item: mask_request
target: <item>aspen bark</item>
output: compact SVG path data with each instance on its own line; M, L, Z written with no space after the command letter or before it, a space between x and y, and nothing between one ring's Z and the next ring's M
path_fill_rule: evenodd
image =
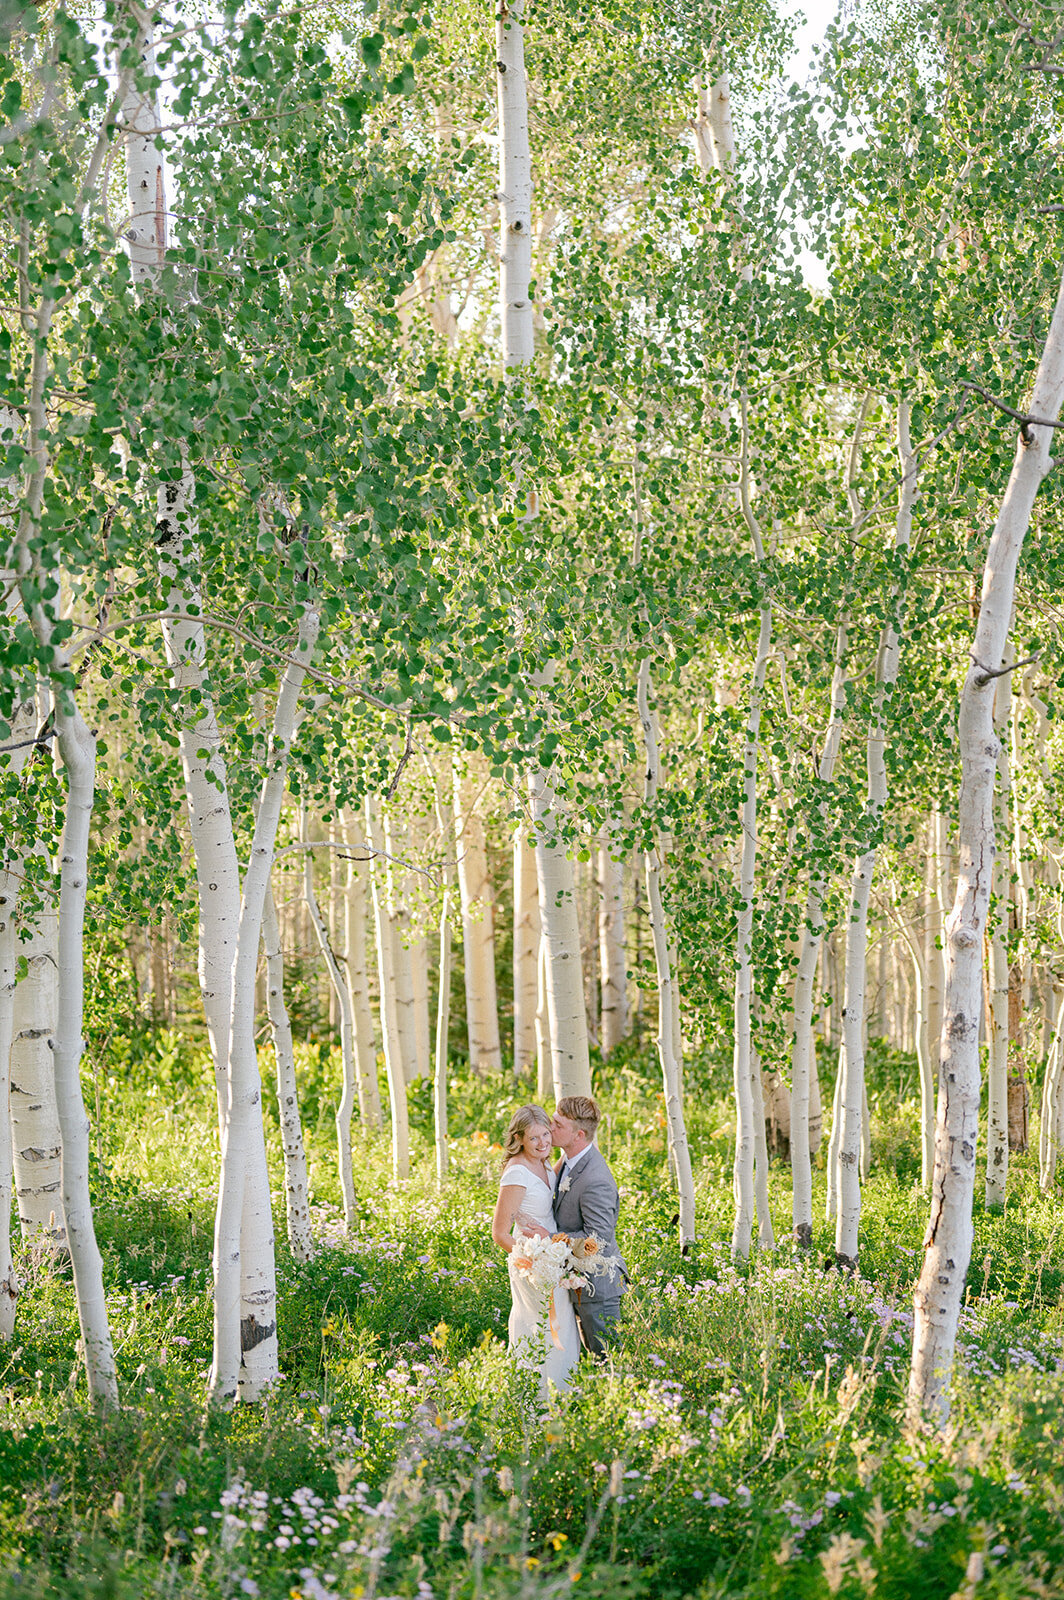
M534 315L531 294L533 185L528 120L527 79L524 60L524 0L502 0L496 14L496 48L499 143L500 266L499 297L503 370L512 380L533 361L534 349ZM567 858L554 811L556 799L550 773L538 767L529 776L535 839L541 922L546 949L548 1010L555 1094L590 1094L590 1067L584 1002L579 929L572 862ZM521 484L515 470L515 495L523 495L527 516L534 517L537 505L535 489Z
M734 1176L735 1217L731 1252L741 1260L750 1257L755 1208L756 1109L761 1100L759 1064L752 1040L752 1013L753 991L752 943L758 828L757 805L757 772L761 701L771 646L772 622L770 606L762 603L758 639L745 731L743 761L742 844L739 884L739 907L736 926L736 971L734 1009L734 1046L733 1069L737 1122Z
M326 969L340 1015L342 1083L335 1119L338 1155L338 1167L346 1229L355 1232L358 1208L353 1176L351 1142L351 1124L357 1093L357 1073L354 1044L354 1015L346 980L337 961L315 892L313 850L305 848L303 854L303 891L304 901ZM306 808L301 813L301 840L308 846Z
M496 49L499 137L500 271L499 300L504 368L518 368L531 363L534 351L534 322L530 288L533 243L532 210L533 185L528 120L527 83L524 59L524 22L525 0L501 0L496 15Z
M33 542L41 524L50 465L48 412L49 340L56 303L45 291L36 320L26 416L27 470L11 561L25 614L53 685L55 729L67 789L60 857L59 925L56 952L58 975L53 1067L61 1143L61 1191L90 1400L103 1408L117 1405L118 1389L102 1279L102 1262L96 1242L89 1190L89 1125L82 1096L79 1069L83 1049L84 925L88 878L89 831L94 797L96 744L67 686L75 680L70 657L56 638L56 618L42 599L56 587L41 567L41 557ZM124 78L99 134L84 192L94 192L114 114L124 95Z
M461 782L456 770L454 781L454 810L457 835L457 862L462 914L466 1005L470 1064L475 1073L501 1072L502 1063L499 1033L495 965L493 896L488 872L484 826L476 807L476 795L470 781Z
M599 907L598 928L600 982L600 1049L606 1058L628 1033L630 1024L627 997L627 963L624 940L623 863L616 851L611 829L607 831L598 846Z
M825 1220L829 1223L836 1221L838 1213L838 1199L839 1153L843 1131L842 1100L845 1072L845 1038L838 1046L837 1068L833 1093L831 1130L829 1138L826 1165L826 1187Z
M177 700L178 733L196 874L199 912L198 975L214 1066L220 1141L224 1142L231 1086L228 1081L233 977L242 906L241 877L231 814L223 742L209 683L207 649L198 579L199 558L194 479L185 461L179 478L159 487L156 530L159 570L168 605L187 619L163 621L164 646ZM159 134L160 110L156 91L130 87L122 105L126 136L127 187L132 219L127 234L133 280L146 295L158 289L167 245L166 174ZM270 1213L271 1203L263 1134L249 1155L243 1182L249 1222L238 1253L244 1278L240 1323L250 1329L260 1327L259 1304L274 1282L273 1235L256 1220ZM276 1375L276 1339L249 1348L240 1383L241 1396L253 1396ZM150 76L156 72L151 35L142 41L143 65Z
M553 1079L548 990L548 956L545 936L541 934L539 942L537 966L537 999L535 1019L537 1075L537 1095L540 1102L546 1101L553 1092Z
M743 753L742 845L739 872L739 907L736 920L733 1065L737 1128L733 1180L735 1207L731 1252L743 1260L750 1254L754 1216L757 1206L760 1243L773 1244L772 1226L766 1203L758 1205L758 1190L767 1195L767 1173L758 1171L758 1155L767 1166L767 1150L759 1058L752 1039L753 1000L752 941L758 836L757 781L761 704L772 638L772 611L766 595L762 595L758 641L748 706ZM705 175L713 167L728 184L734 172L735 154L728 74L724 73L705 89L700 83L695 146ZM748 401L745 389L740 396L742 437L739 489L740 504L759 571L765 566L763 542L751 495ZM740 258L738 273L742 282L750 283L753 275L750 263ZM740 257L744 250L737 225L733 230Z
M356 838L355 817L349 812L344 813L344 823L348 862L344 918L346 955L345 966L354 1026L354 1043L359 1113L363 1126L368 1129L381 1129L382 1121L372 1009L370 1002L367 954L367 887L368 857L362 844ZM352 853L357 849L364 851L361 857Z
M244 878L232 975L226 1119L223 1136L214 1246L214 1349L209 1391L216 1402L229 1403L239 1393L242 1400L257 1401L279 1376L272 1214L268 1186L251 1188L249 1180L265 1153L259 1072L255 1042L255 981L265 899L268 890L292 744L299 725L299 699L307 667L312 662L320 625L320 613L312 603L304 606L296 644L281 681L247 869ZM253 1258L256 1274L249 1278L245 1255Z
M287 1232L289 1246L295 1259L304 1262L311 1260L314 1253L309 1214L309 1184L300 1112L291 1028L284 996L284 965L281 935L272 885L268 885L263 906L263 946L266 962L266 1007L274 1045L277 1093L284 1165Z
M946 827L942 813L936 807L929 816L926 873L925 961L927 981L927 1004L926 1008L927 1048L937 1090L938 1071L941 1058L945 971L944 934L948 889L948 873ZM926 1112L929 1122L933 1124L934 1108L928 1105Z
M863 828L866 843L854 866L847 932L843 1019L845 1058L841 1098L842 1127L838 1148L838 1205L835 1255L840 1265L856 1268L861 1204L860 1183L870 1160L870 1134L865 1083L865 1004L869 901L877 861L879 836L888 799L888 781L885 757L885 718L899 669L902 622L903 592L899 573L892 584L890 615L881 632L875 672L875 688L867 738L867 795ZM900 399L897 412L897 447L900 470L899 494L894 537L895 558L905 560L910 545L913 507L917 490L916 458L911 445L908 401Z
M16 963L16 933L15 916L18 894L18 874L5 868L0 873L0 1340L9 1341L14 1331L19 1284L11 1253L11 1222L13 1167L12 1128L9 1112L11 1047L13 1030Z
M441 849L442 894L439 929L438 990L433 1081L434 1135L437 1185L442 1188L446 1180L449 1165L448 1110L448 1086L451 967L451 918L455 871L454 817L449 799L438 783L433 769L433 789Z
M97 1245L89 1190L90 1126L81 1091L80 1065L83 1052L84 924L87 898L90 826L95 789L96 739L74 706L64 704L65 691L61 691L55 707L58 744L66 779L67 795L60 855L57 1018L53 1044L55 1087L61 1139L62 1198L90 1399L103 1407L118 1406L118 1386L102 1276L102 1260Z
M10 1110L16 1202L22 1238L28 1244L61 1246L65 1244L61 1171L61 1136L54 1078L54 1037L58 1005L58 909L48 888L44 885L41 907L32 919L30 940L20 943L19 952L27 963L26 975L16 986L13 999L13 1033L10 1052Z
M644 855L649 916L658 984L658 1054L662 1072L669 1144L679 1203L679 1233L681 1248L685 1253L695 1239L695 1192L683 1106L681 1068L681 1044L678 1036L674 988L676 980L675 968L670 958L669 939L662 894L663 852L660 838ZM645 761L644 803L650 810L656 800L660 779L660 748L656 714L651 704L650 661L645 658L640 664L637 689L637 704L644 737ZM761 1126L763 1131L764 1117L762 1109Z
M371 883L378 961L381 1031L389 1098L393 1179L402 1180L409 1176L409 1131L405 1073L400 1046L396 1010L394 964L394 946L388 914L384 836L376 801L368 795L365 803L368 838L373 855Z
M912 930L906 922L900 921L902 937L911 955L914 980L915 1017L912 1031L918 1063L920 1095L921 1185L926 1192L930 1190L933 1169L935 1080L937 1061L930 1053L929 1033L927 1025L927 994L926 949L922 928ZM906 1048L905 1036L900 1034L901 1048ZM903 975L898 971L899 987Z
M431 1077L433 1070L433 1056L429 1012L429 957L428 940L420 923L412 938L410 946L410 957L413 999L413 1037L417 1077Z
M513 845L514 897L513 950L514 1017L514 1072L519 1075L525 1073L536 1057L536 1013L539 995L539 965L541 934L535 852L529 842L527 825L522 821L515 834Z
M988 1039L987 1112L987 1155L985 1185L985 1203L988 1208L1001 1208L1005 1203L1009 1158L1008 1082L1009 1009L1009 968L1007 938L1010 893L1009 850L995 849L992 896L989 909L987 1034ZM1010 763L1004 736L1011 722L1011 674L1007 671L996 681L993 710L994 729L998 740L994 810L995 840L1008 840L1010 835ZM1001 666L1010 667L1013 653L1008 645Z
M580 959L580 935L572 866L562 842L550 832L556 825L559 810L547 774L540 768L529 777L532 822L535 832L540 911L547 970L547 995L553 1088L556 1101L571 1095L591 1095L591 1080L584 991Z
M386 856L384 861L388 912L392 943L392 964L396 1022L399 1050L406 1082L410 1082L418 1075L417 1042L414 1012L414 990L410 943L410 915L406 892L406 870L401 860L407 845L405 829L389 809L383 807L383 821Z
M815 1062L814 1036L814 987L825 930L823 910L824 880L819 874L808 886L800 952L794 990L790 1132L792 1179L792 1225L796 1241L805 1248L812 1246L812 1176L810 1138L810 1110ZM848 676L845 665L848 629L848 621L844 614L837 625L829 717L822 743L817 769L817 784L829 785L833 782L841 739ZM827 800L820 801L822 811Z
M946 931L946 991L932 1195L923 1266L914 1297L915 1316L909 1392L910 1408L946 1420L957 1330L971 1250L973 1197L980 1097L979 1034L982 956L995 850L993 805L997 744L993 723L994 676L1006 648L1018 561L1039 487L1051 468L1052 426L1023 423L1011 473L988 549L970 663L961 696L958 722L962 772L959 808L959 859L956 894ZM1055 422L1064 398L1064 285L1062 281L1033 388L1030 416Z
M1054 1028L1045 1067L1040 1125L1039 1154L1039 1179L1041 1189L1048 1190L1053 1184L1064 1144L1064 1034L1064 980L1055 973L1052 980L1052 1003L1054 1011Z

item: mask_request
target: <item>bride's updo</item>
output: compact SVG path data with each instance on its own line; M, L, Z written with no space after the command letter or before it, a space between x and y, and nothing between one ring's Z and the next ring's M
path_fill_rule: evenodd
M512 1116L506 1135L502 1165L503 1172L515 1157L523 1153L524 1135L531 1126L537 1123L550 1130L550 1119L542 1108L536 1105L520 1107Z

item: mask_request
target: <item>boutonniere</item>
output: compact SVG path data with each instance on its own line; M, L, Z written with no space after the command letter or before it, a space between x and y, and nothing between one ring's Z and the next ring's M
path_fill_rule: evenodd
M563 1194L568 1192L571 1186L571 1178L569 1174L565 1174L567 1175L560 1181L558 1193Z

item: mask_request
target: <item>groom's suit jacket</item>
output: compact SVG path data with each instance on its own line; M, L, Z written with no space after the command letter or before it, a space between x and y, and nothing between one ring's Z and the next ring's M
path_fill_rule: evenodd
M616 1278L603 1277L596 1285L596 1298L601 1301L622 1294L627 1276L627 1270L617 1245L615 1233L619 1211L619 1192L608 1165L596 1146L592 1145L569 1176L569 1189L564 1193L558 1192L555 1201L555 1215L558 1228L575 1240L592 1232L603 1242L603 1256L616 1261L619 1271Z

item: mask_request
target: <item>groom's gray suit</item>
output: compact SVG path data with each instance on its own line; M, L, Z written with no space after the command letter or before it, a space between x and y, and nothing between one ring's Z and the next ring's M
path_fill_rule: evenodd
M602 1242L604 1257L616 1262L615 1276L603 1274L592 1278L588 1289L571 1292L577 1314L582 1343L594 1356L605 1356L605 1345L620 1314L622 1295L626 1286L627 1271L616 1242L615 1233L619 1211L619 1193L607 1163L593 1143L570 1173L568 1190L557 1193L554 1208L558 1229L568 1234L574 1243L591 1232Z

